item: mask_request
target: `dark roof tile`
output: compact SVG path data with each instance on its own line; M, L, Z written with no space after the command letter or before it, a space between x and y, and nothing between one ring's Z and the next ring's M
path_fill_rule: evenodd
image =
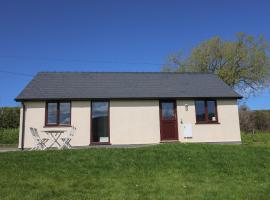
M241 96L234 91L220 79L216 75L207 73L172 73L150 72L41 72L36 75L20 94L16 99L17 101L30 100L63 99L100 99L104 98L111 99L146 98L150 99L165 98L193 98L206 97L229 98L241 98Z

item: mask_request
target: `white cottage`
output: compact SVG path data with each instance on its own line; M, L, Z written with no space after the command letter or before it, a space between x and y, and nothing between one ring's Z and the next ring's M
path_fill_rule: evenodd
M234 91L215 75L207 73L187 73L131 72L127 73L115 72L96 73L92 72L42 72L37 74L15 100L22 103L20 127L19 148L31 148L34 144L30 131L30 127L34 127L40 132L53 129L69 130L72 126L76 127L76 132L71 142L71 146L83 146L105 144L109 145L122 144L149 144L169 141L192 142L222 142L241 143L237 99L242 97Z

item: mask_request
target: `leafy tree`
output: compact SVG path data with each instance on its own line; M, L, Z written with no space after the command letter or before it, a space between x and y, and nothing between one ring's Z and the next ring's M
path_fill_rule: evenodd
M246 95L254 93L261 89L265 88L269 83L270 71L270 60L268 53L270 45L262 36L255 38L244 33L237 33L235 41L227 41L223 40L219 37L215 37L202 43L193 49L191 55L184 59L183 60L181 52L170 55L167 62L164 66L162 70L171 72L175 71L180 72L209 72L217 74L223 81L233 88Z

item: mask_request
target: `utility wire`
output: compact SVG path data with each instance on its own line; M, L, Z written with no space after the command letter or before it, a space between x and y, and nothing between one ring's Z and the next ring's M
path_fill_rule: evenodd
M32 77L35 75L28 74L17 72L6 71L0 70L0 73L7 74L15 75L20 76Z
M160 63L144 62L128 62L101 60L96 60L78 59L65 59L59 58L41 57L36 57L18 56L2 56L1 54L0 58L17 59L25 60L23 59L30 60L44 60L51 61L70 62L75 62L80 63L78 62L85 63L90 63L109 64L113 64L130 65L145 65L158 66L160 67L164 64ZM35 75L31 74L27 74L25 73L8 71L0 70L0 73L4 74L8 74L18 76L32 77Z
M132 65L145 65L158 66L160 67L164 64L162 63L144 62L128 62L101 60L96 60L78 59L65 59L59 58L41 57L36 57L18 56L2 56L1 54L0 58L17 59L25 60L23 59L30 60L44 60L51 61L70 62L75 62L80 63L78 62L91 63L110 64ZM35 75L31 74L27 74L19 72L15 72L0 70L0 73L5 74L7 74L19 76L32 77Z
M23 59L30 60L45 60L52 61L69 62L77 62L92 63L115 64L132 65L145 65L158 66L162 66L164 63L145 62L127 62L117 61L101 60L97 60L79 59L66 59L60 58L42 57L36 57L18 56L0 56L0 58L7 58L18 59L25 60Z

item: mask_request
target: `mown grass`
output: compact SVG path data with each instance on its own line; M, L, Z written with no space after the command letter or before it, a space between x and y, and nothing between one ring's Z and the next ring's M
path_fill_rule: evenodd
M19 129L17 128L12 128L6 129L0 128L0 146L17 146L19 138Z
M270 199L270 146L255 144L251 144L249 136L244 135L244 145L185 144L163 144L147 147L131 149L118 149L104 148L75 150L35 152L12 152L0 154L0 199L125 199Z

